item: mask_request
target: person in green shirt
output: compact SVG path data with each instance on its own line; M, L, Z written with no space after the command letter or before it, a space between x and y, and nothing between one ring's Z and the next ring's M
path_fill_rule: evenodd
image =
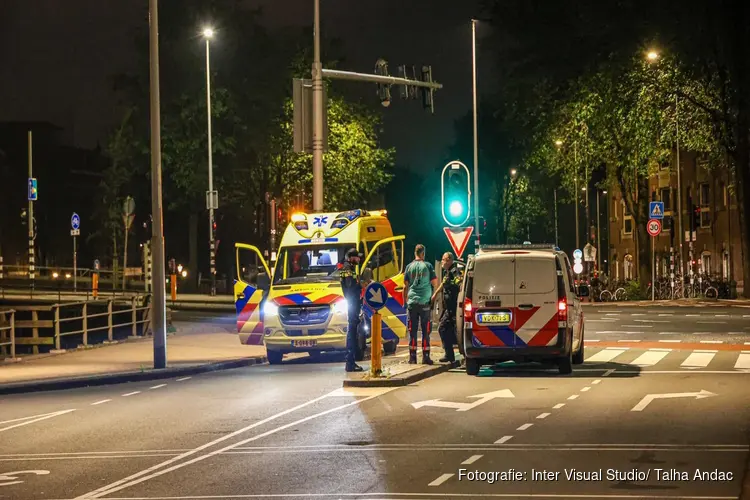
M431 299L434 291L437 286L437 277L433 266L424 260L425 254L425 246L419 243L415 248L415 259L406 267L404 279L405 284L403 294L403 299L408 311L408 327L410 338L410 355L409 364L417 364L417 345L418 329L421 323L422 335L422 342L423 364L433 364L430 354L431 310Z

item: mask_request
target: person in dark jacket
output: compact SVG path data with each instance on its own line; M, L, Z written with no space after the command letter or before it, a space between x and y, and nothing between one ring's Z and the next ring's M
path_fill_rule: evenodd
M354 247L346 252L346 261L341 268L340 273L341 284L344 296L348 304L348 313L346 367L346 372L357 372L364 371L362 367L356 364L355 359L358 326L360 321L361 301L362 288L357 273L357 267L360 262L361 256Z
M457 304L459 289L462 277L455 263L452 253L447 252L442 256L441 264L444 274L441 284L434 293L432 299L433 303L439 292L443 291L442 309L439 321L438 330L445 352L445 356L438 361L442 362L455 363L454 346L457 342L456 322Z

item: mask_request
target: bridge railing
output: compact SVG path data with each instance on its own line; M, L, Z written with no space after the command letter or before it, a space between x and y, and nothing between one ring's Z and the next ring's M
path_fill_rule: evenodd
M15 337L15 310L11 309L0 310L0 355L6 356L6 349L9 348L10 359L15 359L16 350Z

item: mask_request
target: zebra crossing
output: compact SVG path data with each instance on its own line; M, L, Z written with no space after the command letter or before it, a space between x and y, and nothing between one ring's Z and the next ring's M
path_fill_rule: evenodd
M586 346L584 362L588 365L615 364L630 366L641 369L678 370L698 370L702 369L721 370L750 370L750 348L739 351L732 351L708 349L696 349L692 350L663 348L652 348L648 349L625 347L608 347Z

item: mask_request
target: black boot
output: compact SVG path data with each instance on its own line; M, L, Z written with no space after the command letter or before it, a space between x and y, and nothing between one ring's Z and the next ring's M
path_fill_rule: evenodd
M346 371L349 372L362 372L364 369L360 366L356 364L355 364L351 366L346 366Z
M426 365L433 365L434 363L433 361L430 357L429 353L423 353L423 359L422 363Z
M409 362L407 363L412 364L417 364L417 359L416 352L412 352L410 353Z

